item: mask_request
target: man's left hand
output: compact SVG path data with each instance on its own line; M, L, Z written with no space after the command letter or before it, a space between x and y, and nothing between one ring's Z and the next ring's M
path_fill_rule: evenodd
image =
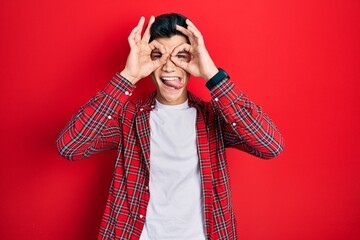
M194 76L203 78L207 81L216 74L218 70L211 58L205 46L203 38L200 32L190 20L186 18L186 22L188 26L187 28L177 25L175 28L189 38L190 44L184 43L178 46L172 51L171 56L171 61L175 63L178 66L182 68L189 73ZM179 52L184 51L191 53L191 60L188 62L182 61L176 57Z

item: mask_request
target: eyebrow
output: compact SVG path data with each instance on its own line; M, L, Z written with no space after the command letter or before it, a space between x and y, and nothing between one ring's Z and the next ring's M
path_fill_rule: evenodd
M154 53L159 54L157 53L161 54L161 51L159 49L155 49L150 53L152 53L156 54ZM182 50L184 51L179 51L178 54L189 54L189 52Z
M183 50L184 51L179 51L178 54L188 54L188 52Z

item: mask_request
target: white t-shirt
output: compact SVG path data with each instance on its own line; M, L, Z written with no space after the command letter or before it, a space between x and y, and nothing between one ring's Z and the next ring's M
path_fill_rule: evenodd
M149 185L150 199L145 218L145 224L141 235L140 240L186 240L190 239L195 240L204 240L205 236L202 211L201 184L198 159L196 139L196 109L188 107L188 101L178 105L164 105L156 101L155 109L150 114L151 139L150 142L150 180Z

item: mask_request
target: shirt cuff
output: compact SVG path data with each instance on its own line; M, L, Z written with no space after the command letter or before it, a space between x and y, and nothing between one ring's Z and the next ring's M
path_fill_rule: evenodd
M237 99L243 95L242 91L235 85L233 81L228 78L226 78L223 80L211 89L210 93L212 98L215 102L215 103L218 107L223 108L230 105L232 103Z
M118 71L109 83L108 83L104 89L103 92L116 100L121 103L125 103L132 94L132 93L136 87L135 85L134 85L128 80L122 76L121 76L119 72Z

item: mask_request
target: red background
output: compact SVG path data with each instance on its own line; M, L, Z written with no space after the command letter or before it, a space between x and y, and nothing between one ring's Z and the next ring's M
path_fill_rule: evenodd
M96 239L102 212L104 208L116 152L106 152L75 163L66 161L57 153L55 141L61 130L80 107L105 86L116 71L122 70L128 51L127 36L142 14L147 18L166 12L180 12L192 19L204 35L206 45L217 66L225 68L239 87L269 114L285 137L285 152L275 159L267 161L230 149L228 153L233 201L236 214L239 239L247 240L264 239L317 239L360 239L359 107L360 53L360 2L356 0L300 0L192 1L188 0L120 1L85 1L13 0L0 2L0 42L1 120L0 239ZM208 100L209 94L201 79L191 79L190 90ZM139 83L134 97L143 97L154 87L148 78Z

